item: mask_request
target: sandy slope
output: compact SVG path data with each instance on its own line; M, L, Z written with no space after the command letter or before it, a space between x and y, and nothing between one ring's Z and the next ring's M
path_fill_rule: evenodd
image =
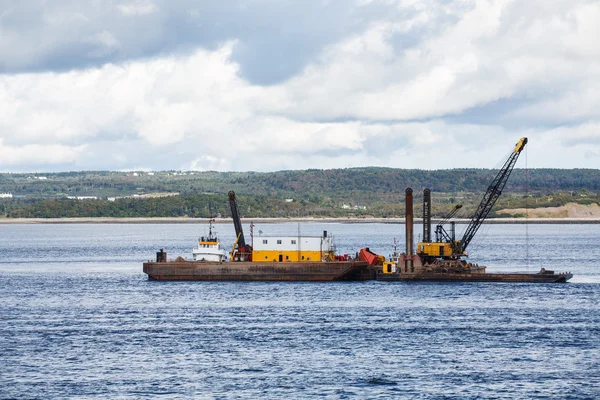
M536 208L528 210L529 216L531 218L576 218L580 219L595 218L600 218L600 207L598 204L584 205L573 203L569 203L563 206L557 207ZM506 209L498 211L499 215L501 213L513 215L526 215L527 209L521 208L519 209Z

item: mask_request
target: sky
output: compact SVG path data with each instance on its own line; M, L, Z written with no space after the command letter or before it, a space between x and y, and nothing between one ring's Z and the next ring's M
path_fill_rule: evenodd
M465 0L225 0L221 1L153 0L0 0L0 172L46 172L100 170L264 171L343 168L370 166L428 169L496 168L522 136L530 139L517 168L600 168L600 2L577 0L477 1Z

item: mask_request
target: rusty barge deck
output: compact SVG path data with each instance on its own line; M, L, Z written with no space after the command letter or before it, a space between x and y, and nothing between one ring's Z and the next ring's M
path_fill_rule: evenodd
M368 267L368 263L361 261L304 262L212 262L190 261L168 261L164 262L147 262L143 264L143 271L151 280L170 281L336 281L359 280L364 279L361 272Z

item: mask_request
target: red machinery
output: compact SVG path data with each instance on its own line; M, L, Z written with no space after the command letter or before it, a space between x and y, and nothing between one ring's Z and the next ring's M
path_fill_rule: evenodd
M362 248L360 251L359 256L360 260L365 261L369 263L369 265L382 265L385 260L385 257L378 255L374 253L368 248Z

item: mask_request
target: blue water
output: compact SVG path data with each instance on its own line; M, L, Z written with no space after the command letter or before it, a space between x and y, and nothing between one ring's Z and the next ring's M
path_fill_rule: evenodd
M490 272L537 271L541 267L575 273L575 278L568 284L438 283L388 283L378 282L314 283L152 282L141 272L143 261L153 258L157 250L164 247L170 256L189 255L197 237L206 233L205 225L177 224L149 225L0 225L0 398L64 399L211 398L409 398L438 399L514 398L600 399L600 225L485 225L470 248L472 261L487 265ZM313 224L300 225L301 234L320 234L323 229L334 235L339 252L353 254L363 245L385 255L392 251L393 238L404 244L403 226L380 224ZM298 234L298 224L264 224L255 227L255 234ZM229 224L216 227L226 246L233 244L233 229Z

